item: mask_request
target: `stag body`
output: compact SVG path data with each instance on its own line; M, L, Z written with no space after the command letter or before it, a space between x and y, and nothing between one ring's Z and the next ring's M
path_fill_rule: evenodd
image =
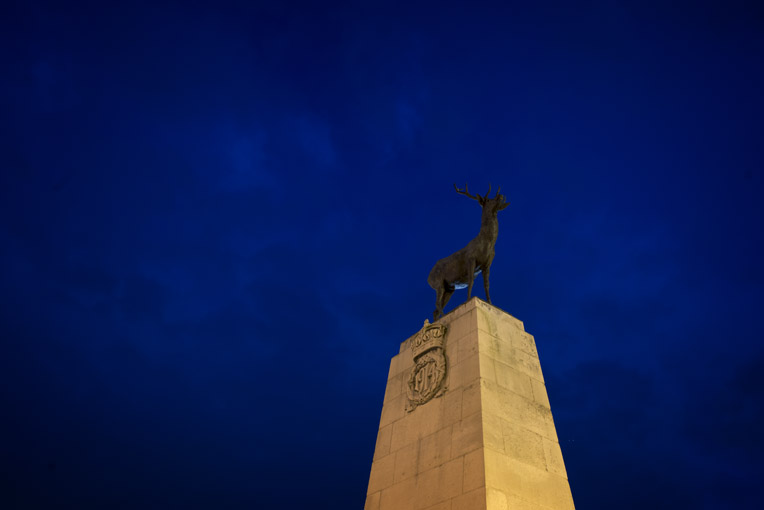
M481 228L479 234L462 249L447 257L439 260L432 269L428 278L428 283L436 292L436 308L434 312L434 321L439 318L455 289L468 288L468 299L470 298L475 276L482 272L487 302L491 302L489 291L489 272L495 253L494 249L498 234L498 222L497 213L509 205L504 196L499 193L500 189L494 198L489 198L490 190L483 196L470 194L466 185L464 191L460 190L454 185L457 192L475 200L479 202L482 208Z

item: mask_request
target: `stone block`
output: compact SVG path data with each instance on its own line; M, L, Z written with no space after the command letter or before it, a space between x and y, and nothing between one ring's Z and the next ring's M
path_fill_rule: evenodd
M510 422L519 424L541 435L552 439L546 419L547 415L551 415L548 409L528 399L488 381L482 381L483 390L482 397L483 412L487 415L493 415Z
M452 433L451 456L456 457L461 456L483 446L482 429L482 417L480 412L476 412L453 425Z
M496 382L495 366L494 363L494 359L487 355L480 353L479 356L479 360L480 378L485 379Z
M488 335L483 335L479 340L481 353L486 355L527 375L532 378L543 382L543 376L538 359L529 354L514 348Z
M531 355L520 350L513 349L511 358L509 359L515 363L510 362L509 364L514 366L519 370L527 374L532 378L542 382L544 381L543 374L538 359Z
M567 479L519 461L507 455L485 448L486 476L486 485L501 491L507 496L512 495L520 499L557 510L571 510L574 508Z
M479 380L475 380L471 386L465 387L462 393L462 416L467 416L472 414L481 410L481 385Z
M507 497L508 508L512 510L554 510L556 509L551 509L520 498L513 494L509 494L505 496Z
M503 452L508 456L521 462L531 465L540 469L546 470L546 465L544 448L541 435L531 431L520 425L502 420L502 429L504 444Z
M373 462L371 471L369 484L367 493L369 494L380 491L392 485L393 484L395 460L395 455L388 455Z
M567 473L565 468L560 446L558 442L543 438L543 446L546 460L547 470L555 474L563 477L567 479Z
M386 426L379 429L375 448L374 459L375 461L378 458L388 455L390 453L390 449L392 433L392 423Z
M494 414L490 413L484 413L482 416L483 446L487 448L491 448L497 451L504 452L504 437L502 427L503 420Z
M405 416L406 396L404 395L399 395L399 396L388 401L383 407L380 422L380 427L383 427L403 418Z
M503 491L490 487L486 490L487 508L489 510L509 510L507 498L506 494Z
M398 358L398 356L394 356L391 360L389 366L388 376L388 380L400 373L400 369L399 366L400 362Z
M397 483L402 481L409 477L414 476L417 472L417 467L419 459L419 448L420 442L418 441L403 447L395 452L394 483Z
M463 458L459 457L441 466L426 471L418 475L416 487L416 508L425 508L457 496L461 494L463 483Z
M395 452L401 448L418 440L418 432L410 426L410 422L407 420L401 419L392 424L392 429L390 449L391 452Z
M460 358L461 362L449 368L448 372L447 387L451 390L471 385L479 379L480 375L480 368L479 357L476 355Z
M459 360L463 360L472 356L476 356L479 351L478 333L474 330L472 333L460 339L457 344L458 356Z
M530 400L534 400L531 380L529 376L502 362L494 360L495 380L498 385Z
M442 419L443 415L443 407L445 400L442 398L436 398L424 405L418 407L411 412L407 413L403 411L401 418L393 423L391 443L391 451L396 451L402 447L417 441L421 438L437 431L445 426Z
M551 412L551 410L546 410L545 422L546 426L546 432L545 437L555 442L559 441L556 433L556 429L554 423Z
M466 336L470 335L473 331L477 329L477 322L474 308L469 310L465 310L457 314L452 320L450 317L456 310L441 320L449 326L449 334L454 341L459 341Z
M533 393L533 397L535 401L546 408L550 408L550 404L548 399L548 395L544 383L531 378L531 385Z
M465 494L471 491L485 486L485 477L483 453L482 449L477 449L464 455L464 465L463 486L462 490Z
M401 482L393 485L383 490L381 494L379 510L393 510L414 509L414 502L416 494L416 478L409 478Z
M374 492L376 493L369 494L366 499L364 510L379 510L380 504L380 500L381 492Z
M400 373L387 380L387 383L383 402L388 402L388 401L401 396L403 387L403 373Z
M463 391L461 388L455 389L450 388L443 397L443 401L442 410L443 408L442 423L443 426L448 426L462 419L462 407Z
M431 434L443 428L442 419L442 410L444 403L443 397L433 399L425 405L418 407L404 417L412 424L410 428L414 429L418 432L417 437L420 438Z
M422 510L452 510L452 500L447 500L425 508Z
M513 355L513 349L509 340L505 339L500 339L486 333L479 331L477 342L478 344L478 351L482 354L487 356L495 360L506 360L508 357Z
M536 358L538 358L538 354L534 338L533 336L523 331L518 331L511 339L512 347L518 349L527 353Z
M485 510L492 507L486 507L486 492L484 488L479 488L463 494L452 499L452 510Z
M417 471L422 472L441 465L451 459L451 452L452 426L449 426L424 438L419 441L420 447Z
M448 367L455 367L459 363L458 352L458 342L452 342L446 341L445 356L447 360Z

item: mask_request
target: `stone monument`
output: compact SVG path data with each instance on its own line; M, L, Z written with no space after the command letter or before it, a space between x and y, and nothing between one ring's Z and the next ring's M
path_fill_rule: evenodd
M533 336L525 332L523 323L501 310L477 298L473 298L432 324L426 323L421 330L401 344L400 351L391 361L364 510L573 510L574 506Z
M427 281L437 292L434 323L425 322L422 329L401 344L399 353L391 361L364 510L575 510L533 336L525 332L523 323L490 303L488 278L498 232L497 212L509 205L498 191L495 197L472 195L455 187L457 192L477 200L483 209L480 233L465 248L437 262ZM443 310L455 289L468 287L468 301L443 317ZM470 298L474 277L482 271L487 303L477 298Z

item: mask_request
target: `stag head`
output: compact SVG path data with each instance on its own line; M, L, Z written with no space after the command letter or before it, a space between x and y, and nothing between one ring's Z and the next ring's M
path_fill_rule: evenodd
M489 190L484 196L478 195L472 195L468 190L468 185L465 183L465 190L460 190L454 183L454 187L457 192L479 202L479 203L483 209L487 209L494 214L508 206L510 202L506 202L506 197L500 194L500 186L498 189L495 196L491 199L489 196L491 192L491 186L489 183Z

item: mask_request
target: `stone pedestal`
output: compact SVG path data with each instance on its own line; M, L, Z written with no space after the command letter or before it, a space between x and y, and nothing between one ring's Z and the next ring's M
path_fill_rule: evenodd
M573 510L574 506L533 337L524 331L522 322L477 298L473 298L430 326L425 328L401 344L400 352L391 363L364 510Z

